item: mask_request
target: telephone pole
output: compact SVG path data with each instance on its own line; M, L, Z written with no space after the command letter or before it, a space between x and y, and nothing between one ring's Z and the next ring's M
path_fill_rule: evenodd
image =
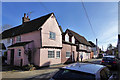
M118 34L118 56L120 59L120 34Z
M96 39L96 55L98 55L98 52L97 45L98 47L97 42L97 37Z

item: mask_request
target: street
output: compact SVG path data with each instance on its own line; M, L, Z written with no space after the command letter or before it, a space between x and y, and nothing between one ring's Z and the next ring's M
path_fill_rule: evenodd
M42 79L41 80L45 79L43 80L48 80L58 71L53 71L55 72L51 72L46 74L39 75L31 78L29 80L33 80L40 79L38 80ZM87 61L87 63L98 64L100 64L101 60L102 59L96 59L92 61ZM114 74L118 74L117 70L111 70L110 68L111 73ZM29 79L25 79L27 80Z
M37 80L35 79L42 80L48 80L58 71L60 67L67 66L65 65L59 64L61 65L49 66L51 67L42 68L37 70L31 71L18 71L20 70L16 71L18 70L14 71L15 70L9 71L4 71L2 72L2 76L3 80L6 79L11 79L12 78L20 80L22 79L23 80ZM100 64L101 60L102 59L91 59L83 61L83 63L99 64ZM110 70L112 74L118 74L117 70ZM8 66L6 66L6 68L11 68ZM4 66L3 71L5 68Z

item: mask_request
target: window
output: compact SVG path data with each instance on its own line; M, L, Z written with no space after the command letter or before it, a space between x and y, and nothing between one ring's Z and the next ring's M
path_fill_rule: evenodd
M67 33L65 36L65 41L69 42L69 37Z
M10 39L7 39L7 43L10 43Z
M70 52L66 52L66 58L70 58Z
M80 45L80 49L84 49L84 47L81 43Z
M66 69L60 69L53 77L53 79L58 80L56 79L63 80L95 80L95 75L83 72L72 70L67 69L69 70Z
M56 34L53 32L51 32L49 33L50 37L48 38L52 39L55 39Z
M14 42L14 38L12 38L12 45Z
M20 42L21 40L21 36L17 36L16 38L16 42Z
M86 56L89 57L89 53L86 53Z
M75 39L76 38L72 37L72 43L75 43Z
M20 58L21 54L21 49L18 49L18 55Z
M48 58L54 58L54 51L48 51Z
M57 51L56 54L56 58L60 58L60 51Z

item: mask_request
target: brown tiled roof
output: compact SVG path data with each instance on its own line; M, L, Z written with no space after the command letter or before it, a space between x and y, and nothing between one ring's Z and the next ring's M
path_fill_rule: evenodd
M13 44L7 47L9 48L13 47L24 46L29 43L34 42L32 41L27 41L25 42L21 42Z
M67 42L63 40L62 41L63 44L67 44L77 46L77 45L71 42Z
M82 36L75 32L69 29L67 29L79 42L88 46L91 46L89 42Z
M88 41L91 45L92 47L96 47L96 46L92 41Z
M40 17L36 19L32 20L28 22L26 22L23 24L13 28L6 30L2 32L2 39L8 38L22 34L31 32L39 29L46 21L51 15L51 14L55 14L54 13L50 13L50 14Z

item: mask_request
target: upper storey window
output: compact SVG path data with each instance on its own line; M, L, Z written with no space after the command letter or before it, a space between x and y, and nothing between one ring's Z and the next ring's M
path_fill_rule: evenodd
M67 33L65 36L65 41L69 42L69 37Z
M75 39L73 35L72 39L72 43L75 43Z
M20 42L21 40L21 36L17 36L16 38L16 42Z
M55 40L56 36L57 35L53 32L50 32L49 34L49 38Z

